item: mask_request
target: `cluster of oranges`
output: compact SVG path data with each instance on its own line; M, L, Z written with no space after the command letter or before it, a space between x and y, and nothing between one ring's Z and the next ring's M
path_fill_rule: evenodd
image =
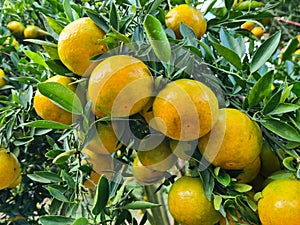
M20 38L24 37L25 38L36 38L38 37L50 35L49 33L34 25L29 25L25 27L21 22L16 21L12 21L7 24L7 27L15 37Z
M58 55L65 66L76 75L87 78L87 92L84 100L91 101L91 109L95 116L99 118L110 115L112 122L97 122L95 135L82 151L87 156L83 159L92 165L93 170L85 184L88 188L93 188L99 179L101 173L111 178L114 165L112 154L128 143L121 134L131 132L122 121L134 115L139 114L144 118L144 122L154 131L136 146L137 153L133 159L132 172L137 181L146 185L161 181L164 177L166 171L174 166L178 158L189 160L194 151L199 151L207 161L214 166L230 171L235 170L242 171L235 181L242 183L250 183L260 171L263 142L262 133L258 124L245 113L239 110L231 108L220 108L214 91L201 82L193 79L181 79L169 82L160 90L155 90L155 80L148 66L138 58L128 55L121 55L109 56L96 65L89 61L91 57L108 52L108 47L101 41L105 36L105 32L94 23L91 19L86 17L75 20L66 26L60 34L58 42ZM199 178L181 177L173 184L168 194L168 208L173 217L182 225L215 224L222 220L219 212L215 210L212 202L208 200L203 189L203 184ZM258 213L263 224L268 225L280 224L284 221L291 225L300 223L299 213L300 203L296 196L300 186L299 181L286 179L272 182L266 186L258 203ZM177 38L181 38L180 27L181 22L191 27L199 39L206 32L206 22L201 12L187 5L180 5L169 11L166 16L166 25L173 30ZM34 107L38 115L45 120L50 120L70 125L74 122L73 114L61 108L37 91L34 97ZM57 82L75 92L76 87L74 78L57 75L50 78L45 82ZM11 180L2 187L7 187L18 178L16 174ZM0 156L13 158L11 154L1 151ZM13 168L17 168L17 162L13 163ZM283 208L277 204L287 204ZM245 223L241 217L240 223ZM285 187L290 187L288 192Z

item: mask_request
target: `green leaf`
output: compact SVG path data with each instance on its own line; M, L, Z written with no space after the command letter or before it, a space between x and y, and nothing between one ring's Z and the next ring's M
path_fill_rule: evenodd
M163 1L164 0L156 0L154 1L153 1L150 8L148 12L150 14L154 11L160 6Z
M46 63L52 71L58 74L63 75L69 74L71 73L70 71L60 60L56 59L54 60L46 60Z
M43 83L39 83L37 86L42 95L43 95L49 98L55 103L67 111L78 115L82 114L83 111L81 102L77 95L71 90L63 85L59 83L55 82L45 82Z
M110 12L109 16L110 14L109 20L110 18L110 24L115 30L119 30L119 19L116 6L112 0L111 4L111 8Z
M295 104L287 103L282 103L278 105L274 110L269 113L269 115L273 115L286 113L295 111L300 108L300 106Z
M49 215L51 216L41 216L39 220L42 225L71 225L74 221L74 219L69 217L59 216Z
M249 108L258 104L266 97L270 94L272 86L273 80L273 71L270 71L264 75L256 82L251 90L250 90L248 98Z
M295 95L300 96L300 82L299 81L292 83L293 86L292 91Z
M146 209L154 207L158 207L162 205L159 204L145 201L133 201L135 202L131 202L127 204L123 207L121 208L128 209Z
M218 195L214 195L214 199L213 202L215 210L219 210L221 206L222 201L222 197Z
M69 158L72 155L76 153L76 150L72 149L74 150L67 151L60 154L53 159L53 163L56 164L62 164L66 162Z
M242 10L247 10L263 7L265 4L264 3L252 0L247 0L249 1L244 1L239 3L235 8L235 9Z
M295 39L291 39L288 43L282 55L282 60L284 61L292 57L292 55L297 48L297 47L299 43L297 38L293 38Z
M24 42L28 42L44 46L52 47L57 48L57 44L52 43L52 42L40 40L38 39L24 39Z
M238 39L239 38L234 38L232 34L231 34L223 28L221 28L220 33L220 38L222 45L223 45L228 48L235 52L241 59L245 53L245 45L243 41Z
M109 197L109 184L107 178L104 176L106 175L101 175L101 176L98 182L96 193L94 199L94 204L92 209L92 213L95 215L97 215L101 213L101 212L105 207L108 201Z
M146 34L155 53L157 57L161 60L165 62L169 61L171 57L171 48L165 32L159 20L157 19L153 16L149 14L147 14L145 19L144 24L143 23L146 33Z
M281 32L279 31L278 31L266 40L255 52L253 56L252 60L250 64L250 72L253 73L258 70L261 66L265 64L272 55L277 49L278 45L280 41L281 36Z
M63 180L56 174L51 172L43 171L37 171L33 174L29 174L27 175L31 180L42 183L61 182Z
M40 53L33 52L28 50L23 50L24 54L33 61L33 62L38 64L47 68L48 66L45 61L43 57Z
M289 157L284 158L283 162L282 162L285 167L289 170L292 171L296 171L295 165L296 163L295 164L295 159L293 157L289 156Z
M283 90L278 90L269 100L264 107L262 113L265 115L271 112L277 107L280 102L282 91Z
M88 219L87 219L83 217L76 219L72 225L88 225L89 223Z
M67 17L71 22L75 20L74 16L73 15L72 9L70 4L70 0L63 0L63 5L65 13Z
M213 47L230 63L238 69L242 69L242 65L241 60L237 53L236 53L230 49L216 42L212 42Z
M109 31L108 21L107 21L100 15L96 13L90 9L89 8L85 8L87 14L94 22L99 27L106 33Z
M279 120L275 119L266 119L260 122L264 127L281 137L287 140L296 142L300 142L300 135L298 131L295 128L288 124Z
M64 194L59 190L50 186L46 187L46 188L53 197L60 201L65 202L69 202L68 198L64 196Z
M244 193L249 191L253 188L251 187L253 186L246 184L235 183L234 185L234 189L239 192L242 193Z
M72 129L72 127L61 123L47 120L35 120L37 121L33 121L26 123L20 124L21 128L23 126L39 128L46 129Z
M62 31L63 27L60 23L58 23L55 19L48 16L45 16L45 19L53 31L58 34Z

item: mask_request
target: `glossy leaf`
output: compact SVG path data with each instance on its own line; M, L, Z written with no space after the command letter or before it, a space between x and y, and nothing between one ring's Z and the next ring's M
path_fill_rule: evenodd
M239 192L242 193L244 193L250 191L252 188L252 186L247 184L243 184L237 183L235 184L234 185L234 189Z
M71 225L74 221L74 219L69 217L59 216L49 215L51 216L41 216L39 222L43 225Z
M274 110L269 113L271 115L281 114L295 111L300 108L300 106L295 104L287 103L282 103L278 105Z
M61 123L47 120L35 120L37 121L33 121L26 123L22 124L19 126L35 127L35 128L50 129L72 129L72 127Z
M106 33L109 31L108 21L107 21L100 15L96 13L88 8L85 8L87 14L97 25L99 27Z
M290 157L286 157L283 161L284 162L282 162L285 167L289 170L292 171L296 171L295 164L295 159L293 157L289 156Z
M32 174L28 174L27 176L32 180L42 183L60 182L63 180L56 174L51 172L43 171L36 171L36 172Z
M72 225L88 225L89 223L88 219L87 219L83 217L76 219Z
M70 0L63 0L63 4L64 10L68 19L70 20L68 21L72 21L71 22L75 20L75 18L74 18L70 2Z
M284 61L292 57L292 55L297 48L297 47L299 43L297 38L293 38L295 39L291 39L288 43L283 53L282 54L282 60Z
M57 44L47 41L36 39L24 39L24 42L28 42L44 46L47 46L57 48Z
M28 50L25 50L23 51L28 58L30 58L33 62L45 67L49 67L48 66L45 61L43 57L40 53L33 52Z
M109 16L110 21L110 25L116 30L119 30L119 19L116 6L112 0L111 4L110 17Z
M217 51L230 63L238 69L242 69L242 65L241 60L237 53L236 53L232 50L222 45L217 43L218 42L212 42L212 44Z
M108 201L109 197L109 184L107 178L104 176L106 175L102 175L99 180L98 183L96 193L94 199L94 204L92 209L92 213L95 215L97 215L101 213L101 212L105 207Z
M53 163L56 164L62 164L66 162L69 158L71 155L75 154L76 150L69 150L71 151L67 151L60 154L53 159Z
M214 195L214 199L213 202L215 210L219 210L221 206L222 201L222 197L218 195Z
M280 102L282 91L283 90L278 90L269 100L264 107L262 113L265 115L271 112L277 107Z
M49 98L55 103L67 111L78 115L82 114L83 109L82 108L81 102L77 95L72 91L63 85L59 83L55 82L45 82L43 83L39 83L37 87L38 87L39 91L45 96Z
M245 45L242 39L234 38L232 34L229 33L229 32L222 28L220 31L220 38L222 45L223 45L228 48L235 52L241 59L245 53L246 50Z
M262 121L261 122L261 123L264 127L281 137L287 140L296 142L300 142L300 134L295 128L288 124L279 120L273 119L267 119Z
M49 192L51 195L53 197L60 201L65 202L69 202L68 198L59 190L50 186L49 186L47 187L46 187Z
M62 75L70 74L71 73L70 70L65 67L65 66L60 60L56 59L57 60L46 60L46 63L51 70L56 73Z
M161 60L165 62L169 61L171 57L171 48L165 32L159 20L157 19L153 16L148 14L145 19L144 24L143 23L146 33L146 34L155 53L157 57Z
M127 209L146 209L154 207L158 207L162 205L150 202L144 201L134 201L129 203L122 208Z
M279 31L278 31L266 40L255 52L252 59L250 66L250 72L253 73L256 71L268 61L272 55L276 50L280 41L281 36L281 32Z
M248 100L249 107L255 106L256 105L260 103L264 98L270 94L272 86L273 80L273 71L271 71L261 77L254 85L252 89L251 89L249 93Z

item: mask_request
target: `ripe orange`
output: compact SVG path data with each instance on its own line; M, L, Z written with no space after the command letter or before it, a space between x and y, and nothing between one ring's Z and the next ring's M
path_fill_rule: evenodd
M118 139L111 123L103 123L99 122L101 123L97 123L96 128L97 129L96 133L94 137L89 143L87 147L87 148L96 153L103 154L110 154L118 150L122 145L121 143L118 143Z
M138 59L131 56L123 55L116 55L108 58L101 62L93 71L90 78L87 91L88 99L92 101L92 110L97 115L99 113L116 117L126 117L140 112L145 106L151 98L152 94L153 94L154 84L152 76L146 65Z
M260 157L257 157L253 162L243 168L242 172L236 177L239 183L248 183L255 179L259 172L260 171L261 163Z
M7 27L11 32L14 36L18 37L22 37L24 29L25 29L24 25L20 22L16 21L10 21L7 25Z
M214 208L212 203L207 198L204 192L202 184L199 178L185 177L181 177L172 185L168 195L168 207L171 214L177 222L183 225L212 225L217 224L221 217L219 213Z
M153 112L156 126L160 132L171 138L176 140L189 141L197 139L203 136L209 132L217 121L218 115L218 101L214 93L205 85L199 81L187 79L181 79L179 80L173 81L166 85L156 96L153 105Z
M168 142L164 140L163 142L156 146L152 148L151 146L149 150L148 146L144 146L148 149L144 149L139 148L139 150L137 154L140 161L143 165L148 167L149 169L161 171L166 171L171 168L175 164L177 159L171 150Z
M294 55L292 58L293 61L299 61L300 59L300 49L298 49L293 53Z
M252 32L259 40L261 38L264 33L264 29L260 27L255 27L251 30L251 34Z
M251 31L255 26L255 24L253 22L249 21L246 22L241 25L242 30L243 29L245 29Z
M160 171L153 170L148 167L149 166L144 166L140 161L138 157L137 156L134 160L132 167L132 170L134 178L141 184L144 185L151 185L160 182L164 177L164 172Z
M88 60L93 56L104 53L108 50L106 45L98 42L103 39L106 33L101 29L89 18L85 17L76 20L67 25L61 32L59 36L58 45L58 53L61 60L66 67L74 73L81 76L85 76L91 74L88 70L92 63Z
M190 6L187 4L182 4L175 7L169 11L166 15L166 26L173 30L177 38L182 38L180 31L180 23L183 23L191 28L195 33L197 37L197 38L201 38L204 34L206 32L207 24L207 23L201 12L195 8Z
M7 187L11 189L12 189L17 187L21 182L22 181L22 177L20 173L19 176Z
M24 38L35 38L39 37L51 35L49 33L34 25L28 25L24 30Z
M273 181L266 186L261 193L262 197L258 200L258 211L259 217L263 225L280 225L284 224L293 225L300 225L300 200L299 195L300 185L300 181L296 180L288 179L279 179L274 181Z
M43 95L37 90L34 97L34 107L36 112L42 119L54 121L69 125L72 124L72 113L68 112L61 108L52 101L47 97ZM76 87L75 85L71 85L70 83L74 81L71 77L67 77L59 75L56 75L46 80L45 82L57 82L63 85L73 91L75 91Z
M84 185L89 188L93 189L97 184L100 177L103 173L109 180L113 175L114 163L113 158L109 155L105 155L96 153L86 148L84 148L81 152L87 155L87 158L82 162L86 162L90 164L93 170L90 175L89 177L90 178L85 181Z
M3 70L1 68L0 70L0 87L1 87L8 83L4 78L5 74Z
M19 162L15 155L11 152L9 152L5 149L1 148L0 153L0 190L4 189L8 187L17 179L20 174L21 171Z
M206 135L199 140L199 148L204 157L215 166L218 166L225 169L238 170L244 168L255 160L260 155L262 144L262 133L257 123L253 121L244 113L236 109L227 108L219 110L219 117L217 122L210 133Z

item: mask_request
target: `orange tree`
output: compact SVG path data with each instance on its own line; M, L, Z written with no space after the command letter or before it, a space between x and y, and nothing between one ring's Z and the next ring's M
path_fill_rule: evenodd
M5 81L0 88L0 143L3 148L15 154L20 162L22 182L14 188L0 189L0 224L7 224L171 224L173 220L167 206L168 193L175 180L182 176L197 177L205 195L212 205L228 222L237 221L243 223L260 224L256 201L261 194L254 196L249 190L261 191L265 177L261 173L251 183L243 184L237 178L244 168L232 170L209 164L202 156L198 148L198 139L181 142L164 135L164 128L155 118L156 109L152 110L153 98L170 82L181 79L191 79L204 84L212 90L217 98L219 108L234 108L242 112L258 124L265 142L269 144L279 161L281 171L268 179L294 178L300 180L300 106L299 55L294 54L300 43L294 35L287 43L279 30L274 29L274 23L263 25L263 19L276 17L277 7L284 7L283 1L270 1L266 2L225 0L222 5L214 1L100 1L40 0L10 1L1 0L0 52ZM106 49L105 53L83 48L80 45L87 43L90 49L88 40L94 33L81 34L82 42L70 43L67 50L73 52L72 59L86 60L86 53L93 52L88 56L91 62L96 62L115 55L129 55L143 62L133 69L122 61L113 63L100 71L86 71L85 76L71 72L61 59L58 51L59 37L64 27L82 17L89 17L106 35L98 38L98 43ZM179 144L177 155L185 160L172 158L175 165L169 170L158 171L145 166L136 181L132 170L133 160L137 162L137 152L156 141ZM116 151L105 156L110 167L101 168L102 163L97 164L97 158L86 154L84 149L97 137L99 123L103 126L113 126L117 138ZM194 34L193 25L183 20L176 32L166 22L166 16L171 9L180 4L188 4L199 9L207 22L200 35ZM52 103L73 115L72 125L41 119L35 110L33 100L37 91L50 99ZM117 87L113 99L109 100L112 105L111 113L103 113L100 106L94 106L86 94L89 84L97 81L96 76L114 82L105 89L100 84L99 91ZM25 26L34 25L43 30L39 36L26 39L7 25L12 21L21 22ZM178 107L164 113L171 118L180 110L179 124L194 107L180 107L196 97L191 90L185 99L186 91L181 96L184 101L177 101ZM129 84L133 79L121 76L125 69L127 75L135 72L151 74L153 79L145 84L137 82L133 92ZM76 93L56 82L44 82L55 75L72 77L77 88ZM265 34L260 39L249 31L241 28L242 23L250 21L258 27L264 27ZM129 116L120 118L112 113L121 105ZM144 109L139 113L130 114L130 108L140 104ZM44 107L50 113L53 107ZM247 140L240 140L247 147ZM84 185L89 180L90 186ZM115 99L119 104L113 105ZM195 215L194 223L198 223ZM212 220L217 223L218 218Z

